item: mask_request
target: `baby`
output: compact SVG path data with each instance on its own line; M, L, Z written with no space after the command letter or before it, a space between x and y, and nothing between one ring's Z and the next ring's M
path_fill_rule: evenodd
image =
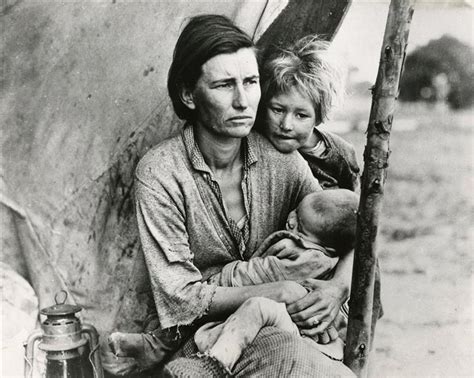
M332 258L341 257L352 250L355 242L358 196L349 190L335 189L308 194L296 209L289 214L285 231L278 231L270 235L256 252L257 257L253 257L250 261L237 264L234 270L232 280L234 284L250 282L264 283L273 280L283 280L287 279L302 280L313 278L323 279L321 272L326 273L326 267L318 269L318 263L321 259L321 253ZM274 326L292 333L300 333L287 312L285 305L265 298L250 298L224 322L214 322L203 325L195 334L195 343L200 351L219 361L230 372L247 345L251 343L261 328L265 326ZM342 359L343 340L336 338L331 344L318 346L322 352L336 359ZM294 270L294 262L306 253L307 255L299 268ZM256 261L267 260L272 257L270 265L254 264ZM222 279L221 273L210 278L215 282ZM301 334L306 334L302 329Z
M300 203L297 208L289 214L286 224L286 230L277 231L267 237L249 261L235 261L225 266L221 272L211 277L209 281L222 286L244 286L284 280L302 281L308 278L315 278L324 279L329 275L340 257L344 256L352 250L355 242L356 216L358 204L358 196L352 191L345 189L332 189L308 194Z

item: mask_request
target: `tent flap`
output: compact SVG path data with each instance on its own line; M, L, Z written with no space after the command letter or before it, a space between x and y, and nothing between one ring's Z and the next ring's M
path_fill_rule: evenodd
M20 268L26 266L41 307L52 305L56 291L67 289L70 302L84 306L83 318L97 327L100 332L141 330L149 298L147 272L140 249L134 213L133 192L134 169L139 159L150 147L178 131L181 124L174 114L166 90L167 73L176 39L187 17L205 12L224 14L238 21L248 33L259 35L271 24L261 40L264 46L281 34L293 39L307 32L318 32L318 25L331 25L333 34L342 16L341 12L323 17L327 23L310 22L295 4L312 5L326 13L330 7L322 1L252 0L203 2L195 0L171 2L7 2L0 17L3 24L0 46L4 73L0 87L0 116L3 162L1 177L2 212L8 214L9 232L1 241L18 239L19 243L9 242L10 256L17 254ZM302 29L293 27L298 21L304 21Z

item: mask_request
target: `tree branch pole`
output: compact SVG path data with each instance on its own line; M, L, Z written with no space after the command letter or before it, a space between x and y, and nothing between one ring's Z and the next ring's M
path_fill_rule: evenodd
M378 73L375 85L372 90L372 104L367 133L367 142L364 153L364 169L361 181L361 194L358 214L357 231L352 281L347 342L344 355L344 362L358 377L366 377L368 369L368 359L372 344L371 326L372 322L375 270L377 258L376 247L376 238L379 219L390 152L389 141L392 126L395 104L398 94L400 77L404 60L413 8L414 0L392 0L390 4L387 22L384 36Z

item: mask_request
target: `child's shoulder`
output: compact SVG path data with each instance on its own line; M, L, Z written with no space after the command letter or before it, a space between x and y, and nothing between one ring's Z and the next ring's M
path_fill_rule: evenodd
M329 144L329 147L335 148L341 153L350 155L355 154L355 150L353 145L342 137L334 133L324 130L317 130L322 135L325 142Z
M358 170L358 166L355 149L353 145L340 136L331 132L324 130L318 130L324 140L326 144L327 148L329 148L333 154L337 154L353 168Z

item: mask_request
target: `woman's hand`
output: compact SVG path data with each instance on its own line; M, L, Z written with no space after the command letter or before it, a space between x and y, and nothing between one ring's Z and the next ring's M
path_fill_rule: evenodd
M302 282L302 285L311 291L302 298L288 305L287 309L293 321L297 324L300 329L311 329L311 334L314 335L327 329L334 320L340 308L346 299L344 292L340 287L333 282L314 279L308 279Z
M284 302L287 305L304 298L308 294L308 290L300 284L296 282L292 281L281 281L280 284L282 285L280 302Z

